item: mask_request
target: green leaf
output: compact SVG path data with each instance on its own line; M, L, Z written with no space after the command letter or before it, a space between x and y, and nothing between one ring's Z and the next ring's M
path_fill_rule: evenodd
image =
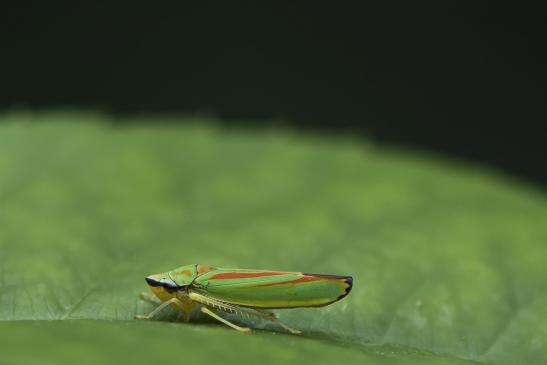
M1 115L0 137L0 358L7 363L86 364L173 362L204 363L297 363L461 364L478 362L492 364L542 364L547 362L547 203L544 193L478 168L340 137L304 136L277 130L224 130L213 121L187 117L183 125L152 117L115 124L105 115L86 113L17 113ZM195 262L227 267L257 268L354 275L354 289L347 298L329 307L279 311L280 319L304 332L302 336L287 335L273 325L230 317L260 329L247 336L196 315L192 324L177 323L177 314L169 311L156 322L133 321L133 315L148 313L154 306L136 298L146 288L144 276Z

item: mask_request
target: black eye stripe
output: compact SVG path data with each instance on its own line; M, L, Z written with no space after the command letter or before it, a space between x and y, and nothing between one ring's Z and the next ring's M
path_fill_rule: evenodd
M182 287L178 286L173 280L169 278L163 277L158 280L149 277L145 278L148 284L153 287L161 287L165 289L169 292L171 292L179 290L184 287Z
M149 285L153 287L157 287L163 285L160 282L150 278L145 278L145 279L148 284Z

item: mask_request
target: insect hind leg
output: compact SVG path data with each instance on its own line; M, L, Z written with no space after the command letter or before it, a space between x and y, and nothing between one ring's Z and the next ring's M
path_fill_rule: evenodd
M301 334L302 332L298 330L292 328L288 326L278 319L276 315L274 313L262 310L256 309L255 309L257 312L262 313L263 316L260 316L276 324L293 334Z
M190 292L188 295L191 300L198 302L212 308L217 308L225 312L235 314L241 317L250 317L252 316L268 320L277 324L291 333L295 334L299 334L302 332L291 328L282 322L272 313L264 310L249 308L245 308L225 303L209 297L203 294L194 292Z
M236 330L242 332L250 332L251 330L250 328L246 327L237 326L237 325L223 318L205 306L201 307L201 312L206 314L219 321Z

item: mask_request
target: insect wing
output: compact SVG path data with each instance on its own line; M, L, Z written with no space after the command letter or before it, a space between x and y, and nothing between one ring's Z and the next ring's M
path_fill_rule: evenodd
M278 271L258 270L226 269L219 268L197 277L194 282L195 288L218 300L243 306L258 308L288 308L322 306L330 304L345 297L350 291L352 287L352 278L348 276L341 276Z

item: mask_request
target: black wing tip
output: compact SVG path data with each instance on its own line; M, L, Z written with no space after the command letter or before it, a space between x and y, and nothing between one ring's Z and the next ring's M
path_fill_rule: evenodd
M343 298L348 295L351 291L353 286L353 277L351 276L348 276L344 277L344 282L348 285L345 290L345 292L336 300L339 300Z
M353 277L351 276L347 276L345 279L346 284L348 284L348 288L345 290L349 293L351 291L353 284Z
M351 292L353 285L353 277L351 276L338 275L320 274L303 273L303 275L315 276L320 277L332 279L343 280L343 282L348 285L345 289L344 293L341 294L334 302L341 300Z

